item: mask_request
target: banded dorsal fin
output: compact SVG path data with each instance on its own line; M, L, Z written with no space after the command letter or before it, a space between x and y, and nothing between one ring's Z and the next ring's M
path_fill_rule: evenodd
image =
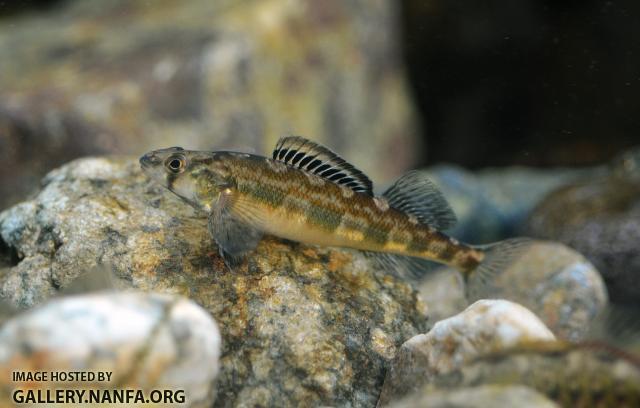
M428 225L440 230L446 230L454 226L457 220L455 214L442 194L435 185L422 172L413 170L406 173L400 178L388 189L383 194L390 206L407 214L415 216L420 223Z
M346 186L356 192L363 193L373 196L372 183L366 175L332 151L325 147L301 137L292 136L290 137L284 137L279 140L273 152L273 159L294 167L314 174L340 185Z

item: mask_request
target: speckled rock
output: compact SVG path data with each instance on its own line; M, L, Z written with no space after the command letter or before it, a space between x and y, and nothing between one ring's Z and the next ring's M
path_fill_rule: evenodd
M421 298L429 300L429 315L432 321L437 321L461 312L472 301L481 297L492 298L506 298L525 305L544 321L547 326L558 336L572 340L581 340L587 334L590 322L607 304L607 292L598 273L591 264L579 254L561 244L548 242L534 242L518 261L510 266L494 287L489 287L487 291L474 297L467 297L465 293L465 285L457 271L448 267L437 268L418 283L418 287Z
M579 251L598 268L606 282L612 301L623 303L631 303L640 304L640 238L640 148L619 157L611 167L611 171L605 176L564 187L553 191L538 205L530 216L524 232L532 236L563 242Z
M518 302L532 311L560 338L576 341L584 338L591 321L607 304L607 292L601 276L591 263L578 253L562 244L542 241L533 241L522 252L517 259L504 270L486 290L471 295L469 301L485 298L502 298ZM478 276L471 274L470 285Z
M587 178L598 169L579 170L561 169L544 170L519 167L513 167L497 169L487 169L474 173L458 167L449 165L438 165L426 170L427 175L442 191L459 219L457 225L449 231L454 236L461 240L475 244L490 243L517 235L533 208L546 194L554 189L573 181Z
M555 408L559 406L541 394L528 387L515 385L485 385L483 386L463 388L454 390L433 390L428 387L400 401L390 404L391 408L421 408L425 407L434 408L484 408L507 407L532 408Z
M437 375L449 372L482 355L511 348L530 343L555 341L555 337L535 315L520 305L504 300L481 300L468 307L464 312L435 324L429 332L414 337L403 344L388 371L378 404L384 406L429 382Z
M408 284L383 271L375 271L360 252L311 247L266 237L246 263L232 272L226 269L206 228L207 221L194 215L190 206L144 177L136 160L121 158L94 158L75 161L50 173L44 181L44 189L31 201L24 202L0 214L0 233L5 263L0 270L0 296L23 308L42 302L61 288L67 287L80 270L88 270L97 262L109 262L120 282L137 289L184 295L195 301L211 313L219 325L223 340L220 374L218 378L217 406L247 405L290 406L315 405L374 406L384 378L384 367L405 340L426 330L425 306Z
M533 388L564 407L623 407L632 408L640 405L640 360L636 357L602 344L573 345L559 342L557 344L549 343L527 346L520 350L512 350L483 357L449 373L436 377L432 383L432 388L456 390L462 387L477 386L486 384L507 385L521 384Z
M156 148L178 145L196 149L243 147L270 152L278 137L295 133L327 143L379 181L392 177L413 164L418 141L413 109L405 85L396 31L397 2L386 0L312 1L271 0L258 2L194 0L189 1L157 0L150 2L111 0L95 2L66 2L55 10L14 20L0 26L0 123L4 138L0 138L0 158L7 169L0 176L0 210L37 185L37 180L52 168L81 155L109 152L136 154Z
M127 388L144 390L148 395L154 389L183 390L187 407L209 407L215 397L215 379L218 374L221 338L216 323L206 311L192 302L183 298L164 295L136 293L106 293L56 299L40 307L17 316L4 324L0 330L0 406L11 406L11 393L16 388L46 389L62 388L66 389ZM32 372L93 372L112 373L100 381L29 381L24 383L11 381L13 371Z

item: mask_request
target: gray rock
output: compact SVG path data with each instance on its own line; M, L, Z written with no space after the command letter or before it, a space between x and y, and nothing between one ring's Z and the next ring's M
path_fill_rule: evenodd
M34 389L39 390L60 388L69 389L142 389L148 396L153 389L183 390L187 407L209 407L215 398L215 379L218 373L221 339L216 323L206 311L189 300L173 296L138 293L104 293L81 296L73 296L48 302L41 307L19 315L5 323L0 331L0 402L3 407L13 405L11 395L14 389ZM109 375L100 381L70 381L58 380L14 382L11 375L13 371L68 372L100 372Z
M471 386L475 387L487 384L504 385L523 385L533 388L564 407L582 406L587 407L637 407L640 402L640 363L637 358L622 351L603 344L593 343L576 345L559 342L526 345L520 349L514 349L492 355L482 357L450 373L436 377L432 383L433 388L454 390Z
M216 406L246 405L289 406L313 405L370 406L375 405L384 377L384 368L402 342L426 329L425 308L410 285L383 271L373 270L364 256L355 251L310 247L266 237L246 263L232 271L227 270L206 228L207 221L195 215L189 206L142 175L137 160L122 158L95 158L75 161L50 173L44 181L45 187L33 200L22 203L0 214L0 241L11 262L0 268L0 296L17 306L26 307L40 303L62 288L68 287L79 271L91 269L97 262L111 263L120 284L141 290L178 294L189 297L210 312L219 324L223 340Z
M470 301L486 298L499 298L511 300L521 304L532 311L560 338L576 341L583 339L593 318L606 307L608 299L606 288L600 275L590 262L577 252L559 243L539 241L533 241L503 272L497 275L491 286L482 291L471 295ZM470 287L479 276L472 274L469 279Z
M406 90L397 38L397 3L389 0L324 1L321 6L314 0L255 2L198 0L162 3L113 0L94 2L65 2L56 10L11 21L0 26L0 94L0 159L6 168L0 175L0 210L17 201L36 188L38 179L52 168L81 155L111 153L139 154L156 148L180 145L195 149L243 147L270 153L278 137L295 133L326 143L354 162L377 180L384 181L410 166L416 158L417 132L413 109Z
M587 177L596 170L574 170L564 169L544 170L513 167L498 169L488 169L473 173L455 166L439 165L426 170L428 175L442 191L458 218L458 224L448 232L460 240L475 244L490 243L519 234L523 223L537 203L551 190L575 180Z
M504 298L523 304L539 316L557 336L574 341L583 339L589 335L589 325L593 318L607 306L607 291L597 270L586 259L576 252L559 243L534 241L515 263L511 264L492 286L480 293L467 297L465 285L458 271L449 267L436 269L419 282L418 286L421 297L429 300L429 316L434 322L451 316L463 310L471 301L483 298ZM476 278L472 276L470 283Z
M427 274L418 282L417 286L420 296L424 299L428 299L428 314L430 322L436 322L452 316L464 310L469 304L465 294L465 285L461 274L455 269L448 267L435 268Z
M517 347L524 344L555 341L555 337L535 315L520 305L504 300L483 300L475 303L458 315L436 323L428 333L416 336L403 344L388 371L378 404L382 407L432 381L436 376L450 372L480 356Z
M484 408L507 407L532 408L555 408L560 407L542 394L528 387L515 385L483 385L483 386L463 388L452 390L434 390L427 387L422 391L418 392L411 396L389 405L393 408L420 408L424 407L435 408Z
M612 301L623 303L631 303L640 304L640 284L638 279L640 268L640 149L627 153L615 161L608 174L591 180L573 184L553 191L537 206L529 218L526 227L526 233L532 236L560 241L579 251L596 266L602 274L610 293Z

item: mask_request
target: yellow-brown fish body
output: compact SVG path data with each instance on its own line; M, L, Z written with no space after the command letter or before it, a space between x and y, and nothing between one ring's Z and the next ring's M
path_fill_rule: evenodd
M253 249L264 233L308 244L342 247L426 259L450 265L464 272L470 272L479 266L486 254L483 250L461 243L438 230L437 225L450 225L453 214L437 190L417 172L407 174L381 196L373 196L371 183L364 175L326 148L300 138L286 138L281 141L272 158L233 152L199 152L173 148L150 152L141 158L141 164L148 174L195 207L207 213L210 221L210 231L223 252L232 255L241 255Z
M228 200L231 212L239 218L269 234L296 241L317 245L347 247L369 251L384 252L435 260L465 269L473 269L482 258L482 253L462 244L429 226L420 224L417 219L390 207L385 197L373 197L333 183L313 174L309 174L269 158L228 154L225 159L230 171L235 176L236 188L223 192L224 199Z

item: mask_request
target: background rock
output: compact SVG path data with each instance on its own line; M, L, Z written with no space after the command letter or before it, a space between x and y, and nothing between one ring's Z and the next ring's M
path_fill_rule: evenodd
M457 314L465 309L469 304L465 294L465 285L461 274L456 269L445 267L439 267L428 273L418 283L417 288L420 295L423 299L428 299L428 312L430 322L437 322Z
M187 407L210 407L215 397L215 379L219 371L220 334L216 324L208 313L192 302L182 298L154 294L128 293L124 294L100 294L69 297L52 301L41 307L17 316L3 325L0 332L0 401L4 407L13 405L11 395L14 389L42 389L46 388L81 389L143 389L147 395L153 390L183 390ZM109 381L42 381L12 382L12 372L23 372L85 372L110 372Z
M596 266L602 274L613 302L640 304L640 148L627 153L615 161L609 173L596 178L557 189L546 196L532 212L524 229L526 233L532 236L560 241L579 251Z
M459 219L457 225L447 232L463 241L475 244L490 243L520 234L523 224L534 207L550 191L573 181L589 177L600 169L587 169L579 170L563 169L545 170L519 167L497 168L471 172L456 166L446 165L438 165L426 170L426 174L442 191Z
M137 160L122 158L96 158L75 161L50 173L44 181L44 188L33 200L22 203L0 214L0 235L6 263L0 268L0 296L21 307L36 305L70 284L80 271L87 270L99 261L112 264L119 283L142 290L178 294L189 297L211 313L219 325L223 339L217 406L248 405L291 406L327 404L331 405L372 406L376 402L383 379L385 366L401 343L426 329L425 308L409 285L385 272L373 270L362 254L352 251L310 247L266 237L246 263L232 272L226 269L206 228L206 220L195 215L189 206L142 175Z
M280 136L298 133L333 147L379 181L389 180L414 163L418 142L413 110L408 98L397 43L397 3L386 0L366 1L299 1L273 0L258 2L194 0L190 1L160 0L151 2L109 1L66 1L57 9L9 21L0 26L0 133L0 158L8 170L0 174L0 210L37 187L37 180L51 168L81 155L111 152L138 154L155 148L179 145L195 149L246 148L269 153Z
M420 408L424 407L435 408L484 408L507 407L534 408L553 408L558 406L543 395L527 387L521 386L487 385L475 387L463 388L452 391L434 390L428 388L416 393L412 396L391 404L391 408Z
M486 298L502 298L518 302L532 311L560 338L576 341L584 338L591 321L607 304L607 291L599 273L582 255L559 243L539 241L532 241L522 252L503 272L496 276L491 286L480 292L469 294L469 301ZM469 287L473 287L478 275L470 274Z
M520 305L505 300L481 300L468 307L465 311L451 318L437 322L429 332L414 337L403 344L388 371L378 404L382 407L431 381L438 375L450 372L479 356L531 343L555 341L555 337L535 315Z

